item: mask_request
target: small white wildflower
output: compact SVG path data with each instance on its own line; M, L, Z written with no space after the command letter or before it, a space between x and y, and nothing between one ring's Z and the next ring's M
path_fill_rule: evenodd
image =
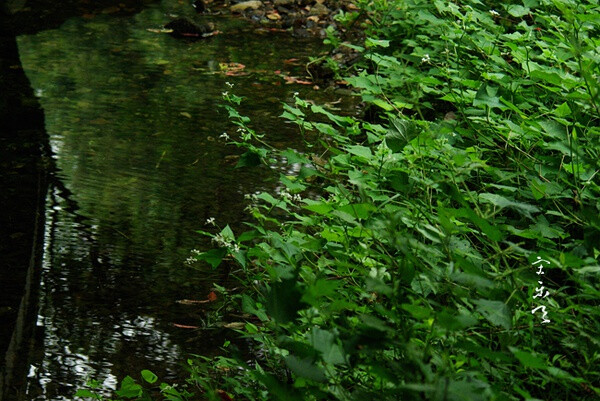
M224 132L218 137L221 138L227 141L228 140L230 139L229 135L226 133Z
M229 91L224 91L226 92L222 92L222 96L225 97L227 97L229 95L228 92Z
M207 219L205 223L208 225L215 225L215 218L213 217L211 217Z
M229 82L225 82L226 85L230 88L231 88L235 85Z
M236 253L239 252L240 252L240 248L238 244L234 244L232 250L232 251Z
M192 249L190 253L193 255L196 255L197 256L201 254L202 252L197 249Z
M293 97L297 97L299 94L299 92L294 92L293 95Z
M429 54L425 54L421 60L421 63L429 63L431 59L430 58Z
M295 202L300 202L302 199L300 195L298 194L296 194L294 195L292 200Z
M246 129L243 127L238 127L237 132L246 132Z
M282 198L289 199L287 200L291 200L293 199L292 195L288 192L286 191L282 191L281 194Z
M214 236L212 240L214 242L218 245L222 247L227 247L231 244L220 234L218 234Z
M493 17L497 17L501 15L496 11L492 9L489 11L490 13Z
M192 257L188 257L185 262L186 264L190 265L194 263L195 261L196 263L196 258Z

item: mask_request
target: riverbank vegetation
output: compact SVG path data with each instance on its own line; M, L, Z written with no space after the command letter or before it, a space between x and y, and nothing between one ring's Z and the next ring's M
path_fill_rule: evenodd
M250 344L250 351L238 351L227 341L223 357L190 359L190 387L185 390L162 385L165 399L260 400L546 400L591 400L600 398L600 322L599 301L600 211L598 171L600 167L600 81L600 7L597 1L539 0L497 2L383 1L357 2L360 10L337 14L340 26L363 28L364 40L350 43L337 31L329 30L327 41L337 49L350 49L361 57L350 69L337 68L333 60L327 64L361 96L366 109L362 118L341 115L296 95L294 104L284 104L282 118L297 125L306 149L275 149L260 132L260 125L237 112L241 100L230 87L223 97L235 128L228 134L231 145L244 149L238 168L281 168L280 191L249 195L251 215L247 232L233 232L225 222L218 228L208 225L203 233L212 237L216 248L193 255L197 262L231 270L243 284L241 292L221 294L245 321L235 328ZM149 399L151 394L130 379L118 393L123 398ZM150 388L158 379L145 370L142 378Z

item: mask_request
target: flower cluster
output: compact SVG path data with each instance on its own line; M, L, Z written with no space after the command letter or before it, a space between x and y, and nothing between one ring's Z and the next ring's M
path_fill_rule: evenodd
M302 199L300 195L298 194L292 194L286 190L281 191L281 193L282 199L286 199L292 202L300 202Z
M212 242L216 243L219 247L225 247L232 251L233 252L239 252L240 250L239 245L236 243L226 238L221 234L217 234L212 238Z
M197 256L199 256L202 252L196 249L192 249L190 252L191 254L192 255L188 257L185 262L186 264L190 265L197 261Z

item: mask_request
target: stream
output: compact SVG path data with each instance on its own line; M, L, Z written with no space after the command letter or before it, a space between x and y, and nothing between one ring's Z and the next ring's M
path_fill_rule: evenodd
M180 300L205 300L216 285L235 286L226 271L200 265L193 268L184 263L192 249L208 250L210 242L195 231L208 228L206 220L213 217L221 227L229 224L238 233L246 216L244 195L263 190L277 191L278 166L246 169L234 169L240 150L226 144L221 134L238 135L220 105L225 90L247 98L239 112L251 117L254 126L271 144L300 148L302 143L294 126L279 118L283 102L292 103L294 92L321 103L343 101L337 106L350 110L353 100L331 91L315 90L309 85L287 84L283 76L303 76L307 59L324 51L320 38L297 39L286 33L260 30L241 19L218 16L196 17L190 3L164 0L128 17L107 14L85 15L67 20L60 28L17 37L22 66L43 109L46 129L58 171L46 197L44 240L38 312L33 350L26 361L28 374L22 400L68 400L92 378L112 390L125 375L139 376L139 370L150 369L165 381L185 379L185 361L191 354L214 355L231 332L214 329L209 304L184 304ZM165 23L182 14L214 22L221 34L199 41L177 39L158 31Z

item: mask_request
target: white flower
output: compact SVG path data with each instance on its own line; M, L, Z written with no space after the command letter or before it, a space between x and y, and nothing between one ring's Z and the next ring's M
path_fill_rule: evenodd
M226 85L230 88L231 88L235 85L229 82L225 82Z
M215 218L213 217L211 217L206 220L206 224L211 225L215 225Z
M188 257L185 262L186 264L190 265L194 263L195 261L196 263L196 258L192 257Z
M429 54L425 54L421 60L421 63L429 63L431 59L430 58Z
M222 92L222 96L225 97L227 97L229 95L228 92L229 91L224 91L226 92Z
M492 9L492 10L489 11L492 16L495 17L497 17L501 15L496 11Z
M201 254L202 252L196 249L192 249L190 253L193 255L196 255L197 256Z
M222 138L227 141L228 140L230 139L229 135L227 133L223 132L219 137L220 138Z

